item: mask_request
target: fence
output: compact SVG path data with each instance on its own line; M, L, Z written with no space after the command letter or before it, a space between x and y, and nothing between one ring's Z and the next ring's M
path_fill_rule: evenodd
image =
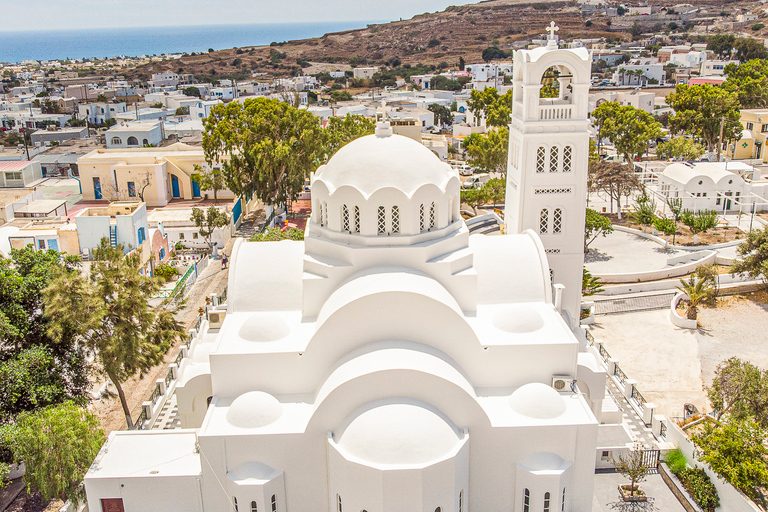
M637 402L640 406L644 406L646 403L646 401L635 385L632 385L632 388L631 397L637 401Z
M622 384L627 380L627 376L626 375L623 371L618 364L616 364L614 370L614 374Z

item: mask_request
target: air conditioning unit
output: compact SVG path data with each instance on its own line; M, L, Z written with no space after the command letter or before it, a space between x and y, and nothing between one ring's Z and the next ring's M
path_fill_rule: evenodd
M222 325L227 313L226 309L220 310L210 310L208 313L209 328L214 329L221 329Z
M557 392L571 391L575 381L571 376L561 375L554 375L552 378L552 386Z

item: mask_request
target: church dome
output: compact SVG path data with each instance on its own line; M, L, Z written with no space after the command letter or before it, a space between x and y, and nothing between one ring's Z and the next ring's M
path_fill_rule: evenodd
M355 418L342 433L339 446L344 452L363 461L375 464L398 465L426 464L442 460L454 452L461 443L461 438L457 431L442 418L433 412L419 405L407 404L389 404L377 407L364 412Z
M566 404L561 395L551 387L541 383L530 383L522 386L513 392L509 399L509 405L516 413L530 418L539 419L553 419L562 415L566 410Z
M269 313L254 313L240 326L238 333L239 337L244 340L254 342L267 342L276 341L285 338L290 332L290 326L284 320Z
M258 428L266 426L275 422L282 414L282 406L278 400L273 396L267 393L259 391L251 391L238 396L231 404L226 414L227 421L233 426L243 428Z
M457 172L423 145L408 137L393 134L389 123L378 123L375 134L359 138L342 147L327 163L318 169L315 178L324 182L330 193L343 186L349 186L354 188L367 198L377 191L386 188L395 188L410 197L421 187L426 184L432 184L443 190L451 177L457 176Z
M494 316L492 322L495 327L500 330L511 333L520 334L538 331L544 326L544 321L540 314L528 304L511 304L500 309Z

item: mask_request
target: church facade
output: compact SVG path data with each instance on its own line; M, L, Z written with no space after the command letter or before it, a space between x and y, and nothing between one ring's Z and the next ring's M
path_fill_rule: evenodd
M591 512L598 431L606 376L586 347L577 316L583 258L578 257L583 229L587 161L586 98L590 59L579 50L561 50L552 45L515 54L515 102L510 134L506 236L470 235L461 215L459 175L418 142L394 134L387 123L377 123L376 133L347 144L312 176L312 213L303 242L252 243L237 240L231 257L226 315L218 329L206 323L182 366L176 391L182 430L112 433L84 481L90 511L381 512ZM543 68L561 65L560 86L569 94L542 106L537 88ZM545 147L546 173L538 171L540 147ZM540 189L570 189L566 192L538 193ZM548 209L546 229L541 230L543 210Z

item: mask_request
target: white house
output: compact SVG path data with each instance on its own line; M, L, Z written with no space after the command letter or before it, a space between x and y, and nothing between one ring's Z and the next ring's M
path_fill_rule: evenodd
M375 67L358 67L353 69L353 77L359 79L370 79L374 77L372 76L378 72L379 68L374 66Z
M122 102L114 102L110 103L96 102L98 103L80 104L78 106L78 114L80 119L84 119L93 124L101 124L110 119L116 118L118 114L126 112L126 103Z
M714 163L699 163L692 165L681 163L671 163L659 176L659 191L663 197L674 198L681 198L684 208L696 211L707 209L724 211L740 209L738 205L750 191L750 186L739 174L727 170L724 164Z
M700 65L700 76L704 77L707 76L720 76L724 74L724 68L729 64L735 64L737 67L741 63L737 60L704 60Z
M162 121L156 121L154 122L132 122L116 125L110 128L105 134L107 149L119 148L157 146L161 144L163 139L163 132Z
M208 248L204 238L199 235L199 229L192 220L192 207L166 207L154 209L148 216L148 221L150 228L163 227L168 240L169 246L174 246L179 243L188 248ZM216 228L211 236L211 241L223 249L231 237L229 224L222 228ZM222 206L217 208L226 213L226 207ZM208 210L206 205L202 210Z
M581 282L583 256L582 245L588 148L587 121L589 52L540 48L521 55L522 73L534 72L536 85L548 64L561 63L574 67L571 121L550 118L553 108L538 105L538 89L516 95L523 102L512 121L511 154L534 156L511 160L510 170L517 178L535 176L538 143L571 147L570 164L557 159L559 172L547 174L549 190L571 187L573 193L553 192L544 195L563 198L562 245L555 244L508 216L508 236L471 235L461 215L459 174L418 142L394 134L386 121L377 124L376 133L356 140L339 150L311 179L313 207L303 242L235 243L231 257L227 309L219 311L216 327L204 321L205 336L190 347L175 388L182 430L113 432L84 479L91 512L135 511L392 512L538 511L591 512L597 441L606 379L567 310L562 285L552 285L549 257L562 256L555 269L555 282ZM508 191L508 202L521 201L520 211L539 219L539 201ZM531 187L525 180L516 182L521 190ZM543 134L528 128L545 126ZM559 255L544 248L558 246Z
M208 117L213 106L223 102L220 100L199 100L198 102L190 106L190 117L194 119L204 119Z
M631 91L601 91L589 95L589 111L590 113L603 102L616 102L624 106L628 105L645 111L649 113L653 113L655 106L655 92L646 92L642 90L633 90Z

